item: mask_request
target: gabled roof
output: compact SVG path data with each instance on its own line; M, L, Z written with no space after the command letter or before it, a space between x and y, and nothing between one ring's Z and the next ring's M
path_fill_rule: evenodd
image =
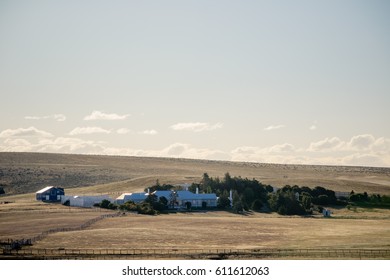
M121 199L130 200L142 200L146 199L146 198L148 194L146 193L125 193L123 194L117 198L117 200Z
M152 194L156 195L158 198L163 197L167 197L165 198L169 199L172 193L172 191L168 190L166 191L158 190L152 193Z
M118 200L123 199L127 196L131 196L133 194L131 193L125 193L121 194L119 197L115 198Z
M36 192L38 194L43 193L55 187L53 186L48 186Z

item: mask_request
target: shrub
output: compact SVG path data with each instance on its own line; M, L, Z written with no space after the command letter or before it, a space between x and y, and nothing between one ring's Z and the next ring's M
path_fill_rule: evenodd
M100 203L96 205L101 208L114 210L118 209L118 205L112 203L108 200L105 199Z
M256 211L260 211L262 209L263 205L262 201L257 199L258 200L255 200L252 204L252 210Z
M318 196L316 200L316 203L320 205L325 206L329 204L329 198L326 194L322 194Z
M233 211L236 213L242 213L244 210L244 208L241 202L242 201L238 201L234 203L233 206Z
M229 196L223 195L219 197L218 202L218 208L223 209L229 208L231 205L230 201L228 197Z

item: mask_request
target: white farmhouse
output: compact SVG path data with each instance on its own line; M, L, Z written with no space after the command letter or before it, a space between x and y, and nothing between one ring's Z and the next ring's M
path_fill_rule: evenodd
M162 191L159 190L151 193L156 196L158 200L163 197L167 200L169 205L174 208L198 208L213 207L217 207L217 197L215 193L209 194L199 194L197 189L197 193L194 193L187 190L173 191L172 190ZM150 193L124 193L114 201L118 204L122 204L128 201L132 201L136 203L143 202L147 197Z

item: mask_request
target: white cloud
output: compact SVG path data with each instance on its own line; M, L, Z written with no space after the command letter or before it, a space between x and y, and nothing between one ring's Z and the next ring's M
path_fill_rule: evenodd
M209 131L221 128L223 127L223 123L210 124L208 123L194 122L196 123L178 123L174 125L171 126L171 129L176 130L184 130L196 132Z
M340 149L345 143L342 141L337 137L332 137L334 138L328 138L321 140L317 142L311 143L308 149L310 151L327 151Z
M30 152L32 148L32 144L28 141L24 139L13 139L9 138L4 140L4 145L2 150L0 146L0 150L10 152Z
M316 125L312 125L308 128L311 130L316 130L317 128L317 126Z
M159 133L155 130L154 129L150 130L145 130L139 133L139 134L148 135L156 135Z
M68 134L71 135L75 135L90 134L94 134L98 133L109 134L110 132L111 131L98 127L76 127Z
M237 161L260 162L277 163L281 163L285 164L288 163L297 162L298 157L302 157L296 154L299 150L293 145L288 143L262 148L258 147L244 146L238 147L231 151L232 160ZM299 158L299 162L303 161Z
M347 146L349 149L356 150L365 150L370 149L371 146L375 143L375 139L374 136L367 134L363 134L365 135L361 135L353 136L349 142L348 141Z
M279 145L277 145L273 146L269 148L269 152L274 153L294 152L297 149L294 146L294 145L287 143Z
M39 152L50 152L71 153L101 153L104 149L103 143L92 141L88 141L76 138L68 138L60 137L53 140L43 140L38 143L34 148Z
M66 116L62 114L53 114L55 115L39 116L25 116L25 119L30 120L36 120L49 119L53 119L57 121L61 122L66 120Z
M386 166L386 159L380 156L373 154L362 154L356 153L358 154L354 154L346 156L342 158L341 159L341 164L346 165L370 166ZM388 161L387 161L387 166L390 162Z
M285 127L285 125L271 125L263 129L266 131L268 131L280 129Z
M96 111L96 110L89 115L85 117L84 116L84 120L90 121L91 120L123 120L129 117L130 116L129 114L121 115L120 115L113 113L108 114L100 111Z
M127 134L131 132L132 131L126 128L121 128L116 130L117 134L123 134L121 135Z
M1 132L0 134L0 138L20 137L52 137L54 136L50 133L42 130L39 130L34 127L30 127L28 128L8 129Z

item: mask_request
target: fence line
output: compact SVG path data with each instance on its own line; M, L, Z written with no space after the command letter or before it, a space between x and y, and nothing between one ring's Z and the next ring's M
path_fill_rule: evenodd
M61 232L65 232L72 231L82 230L103 219L108 218L114 217L122 215L121 211L114 214L105 214L98 217L92 219L78 226L72 227L64 227L52 229L43 232L38 235L25 239L15 240L11 239L5 240L0 241L0 245L4 245L4 250L13 250L13 249L17 250L21 250L22 246L29 245L31 245L36 242L41 240L50 234Z
M24 248L19 250L13 249L6 249L0 250L0 254L9 256L15 258L60 259L100 259L104 258L113 259L148 259L173 259L177 258L186 259L199 259L258 258L256 259L273 258L334 258L338 259L343 258L374 259L390 259L390 250L386 249L236 249L143 249L42 249Z

